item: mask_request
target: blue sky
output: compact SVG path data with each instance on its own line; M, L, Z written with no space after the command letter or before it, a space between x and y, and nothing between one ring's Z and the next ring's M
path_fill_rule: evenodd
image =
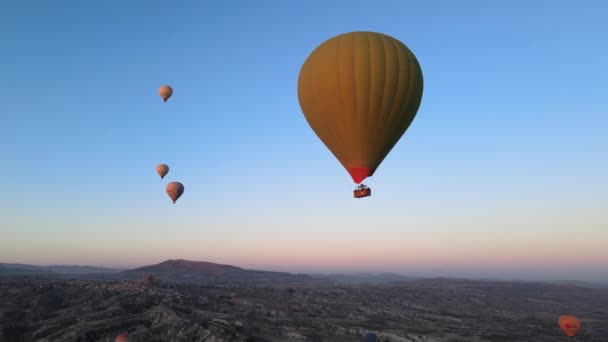
M0 260L8 262L84 264L134 266L175 258L214 261L267 269L352 271L365 270L409 271L437 267L456 271L508 269L515 277L523 266L566 276L588 269L580 278L593 279L608 266L608 190L608 116L607 4L600 1L496 1L392 1L285 1L163 2L159 1L99 2L6 2L0 15L0 156L2 196L0 200ZM297 100L297 77L303 61L318 44L338 34L362 30L382 32L401 40L414 52L422 67L425 83L423 101L414 123L369 180L374 196L361 200L352 199L353 180L307 125ZM164 193L165 181L181 181L187 190L175 206ZM167 82L176 91L168 103L162 103L156 88ZM153 168L162 161L172 168L163 182Z

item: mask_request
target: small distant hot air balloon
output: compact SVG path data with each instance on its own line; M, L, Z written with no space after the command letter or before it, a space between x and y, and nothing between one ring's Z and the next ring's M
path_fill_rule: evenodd
M377 337L376 333L370 332L368 332L365 336L364 341L367 342L377 342Z
M118 334L115 340L115 342L129 342L128 333Z
M177 203L176 202L184 192L184 187L182 183L178 182L169 182L166 187L166 191L170 198L172 199L173 203Z
M172 95L173 93L173 90L171 86L167 85L163 85L159 87L158 92L161 97L165 103Z
M423 75L419 64L415 56L406 45L394 38L384 34L373 32L350 32L332 38L319 45L308 57L301 67L298 80L298 98L301 109L310 127L349 173L355 183L359 184L368 177L372 176L377 168L406 131L414 119L421 102L423 90ZM355 198L370 196L371 192L364 186L355 190Z
M169 169L168 165L164 164L158 164L156 167L156 171L157 173L161 178L162 179L168 174L169 170Z
M566 335L570 337L577 335L581 327L581 322L574 316L568 315L564 315L559 317L559 325Z

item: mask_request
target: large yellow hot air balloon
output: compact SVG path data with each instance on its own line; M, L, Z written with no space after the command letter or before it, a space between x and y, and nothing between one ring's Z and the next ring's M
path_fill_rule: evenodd
M163 85L159 87L158 92L161 97L165 103L172 95L173 93L173 90L171 86L167 85Z
M156 171L157 173L161 178L162 179L168 174L169 170L169 169L168 165L164 164L158 164L156 167Z
M176 203L177 199L179 199L181 195L182 195L184 191L184 187L182 183L178 182L169 182L166 187L166 191L169 197L172 199L173 203Z
M366 178L372 175L412 122L420 106L423 90L423 74L416 58L406 45L396 39L384 34L372 32L352 32L336 36L320 44L305 61L300 71L298 83L298 97L301 108L308 123L316 134L350 174L355 183L359 184ZM356 192L366 190L360 187L355 192L355 197L359 197Z
M581 322L574 316L568 315L564 315L559 317L559 319L558 323L560 327L564 332L567 336L572 337L578 334L579 331L581 327Z

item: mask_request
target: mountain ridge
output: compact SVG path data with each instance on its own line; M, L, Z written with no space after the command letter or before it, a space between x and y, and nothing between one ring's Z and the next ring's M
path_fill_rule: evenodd
M309 273L305 274L259 270L251 270L235 266L204 261L194 261L183 259L169 259L159 263L130 269L109 268L83 265L57 265L43 266L15 263L0 263L0 277L47 277L91 279L112 281L141 279L145 274L157 274L164 281L169 282L199 284L226 285L296 284L305 285L374 285L425 280L433 280L438 283L444 280L477 280L546 283L564 286L571 286L591 288L608 288L608 284L575 280L550 280L544 281L520 279L513 279L507 280L490 278L410 276L387 272L377 273L368 272L348 273Z
M220 264L203 261L195 261L180 259L169 259L157 264L145 266L129 270L122 271L121 274L132 276L144 276L147 274L157 275L163 281L167 282L216 285L239 285L248 286L277 284L290 285L308 285L325 286L333 284L331 280L321 277L315 277L303 274L296 274L285 272L278 272L259 270L251 270L229 265Z

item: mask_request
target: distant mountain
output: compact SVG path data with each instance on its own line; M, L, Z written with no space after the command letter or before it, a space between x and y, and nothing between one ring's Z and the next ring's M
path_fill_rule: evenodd
M129 270L123 271L123 273L161 273L175 275L192 274L214 276L220 275L226 273L231 273L245 271L244 269L235 266L218 264L209 262L197 261L192 261L180 259L176 260L171 259L160 263Z
M354 274L310 274L311 276L316 277L324 277L328 278L338 285L375 284L385 284L395 282L402 282L414 280L419 278L410 277L397 274L389 273L371 274L373 273L358 273Z
M42 270L38 270L30 267L24 268L14 267L14 264L0 264L0 276L9 276L13 277L16 276L30 276L41 275L49 273ZM29 266L28 264L23 266Z
M0 276L16 276L39 275L74 275L97 274L116 273L122 271L118 269L114 269L97 267L87 266L69 266L63 265L39 266L23 264L7 263L0 263Z
M192 261L180 259L176 260L171 259L157 264L138 268L121 272L123 274L131 277L135 276L140 277L146 274L151 274L159 276L161 281L207 285L243 285L247 286L270 285L311 285L320 286L331 285L331 281L326 278L318 278L302 274L293 274L285 272L277 272L254 270L249 270L229 265L225 265L199 261Z
M103 268L101 267L85 266L73 265L75 266L57 265L50 266L46 266L45 268L55 273L62 274L89 274L112 273L117 273L123 271L122 269Z
M79 265L63 265L41 266L12 263L0 263L0 277L34 278L47 279L75 279L104 281L141 280L145 274L158 275L162 282L202 285L229 286L297 285L316 286L345 285L396 285L400 283L407 283L411 286L422 285L432 287L439 286L463 286L472 282L497 282L502 283L510 281L497 279L479 279L448 277L413 277L390 273L323 274L319 273L312 273L307 275L257 270L249 270L234 266L200 261L192 261L180 259L175 260L171 259L157 264L127 270ZM544 281L544 283L564 287L577 287L603 289L608 288L608 284L573 280ZM533 281L516 279L510 279L511 283L529 283Z
M561 285L572 286L590 288L608 288L608 284L591 283L583 281L573 280L559 280L557 281L553 281L550 283Z
M39 272L48 273L49 271L50 270L46 270L43 266L37 266L25 264L11 263L0 263L0 266L4 268L2 269L9 270L30 271L35 272Z

